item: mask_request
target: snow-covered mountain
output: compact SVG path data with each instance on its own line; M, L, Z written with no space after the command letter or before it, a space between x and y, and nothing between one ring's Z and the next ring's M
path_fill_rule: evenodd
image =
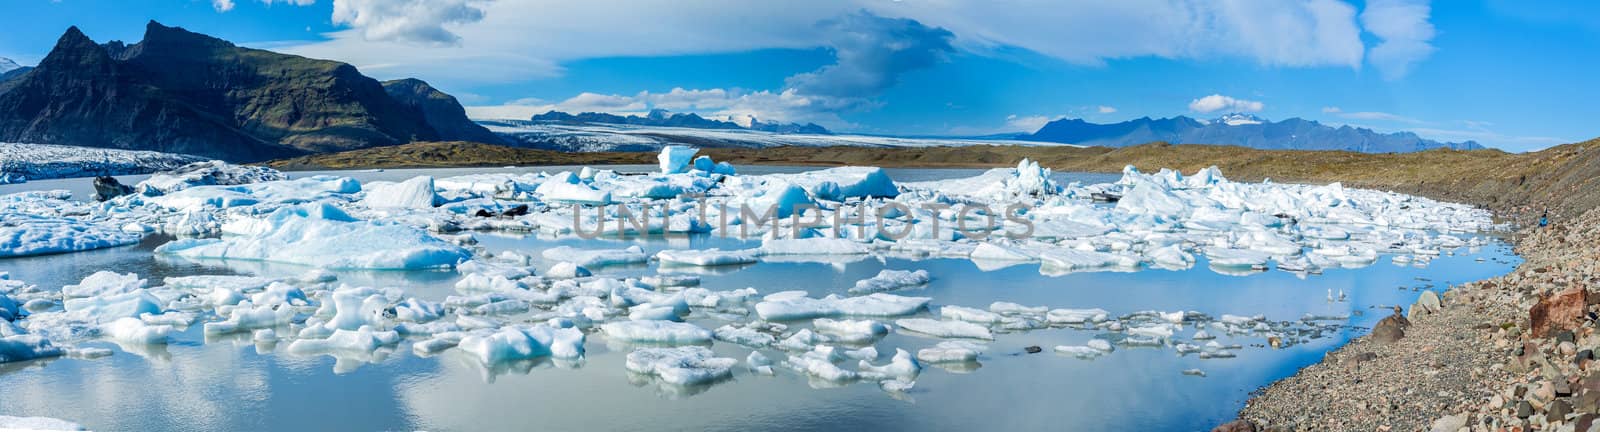
M501 121L478 121L490 130L514 141L522 147L578 152L601 151L654 151L673 144L701 147L727 147L764 148L782 146L818 146L911 147L986 145L1058 145L1062 144L999 139L935 138L910 138L862 135L783 133L741 129L713 129L607 124L547 122L505 120Z
M197 156L146 151L137 151L42 144L0 143L0 184L17 183L29 180L115 175L143 174L172 169L194 162L207 160Z
M1236 113L1230 113L1209 121L1208 124L1221 124L1231 126L1261 124L1267 121L1257 116L1248 114Z
M663 109L652 109L646 116L631 115L627 116L595 112L586 112L575 114L558 111L552 111L532 116L530 120L537 123L557 123L573 125L591 124L672 127L707 129L743 129L783 133L831 134L825 127L811 123L802 124L794 123L764 122L751 115L736 116L723 120L702 117L694 113L672 113Z
M1479 149L1484 147L1473 141L1457 142L1443 142L1422 138L1411 132L1384 133L1345 125L1336 127L1305 119L1293 118L1275 122L1252 115L1233 113L1210 120L1199 120L1184 116L1156 119L1146 117L1117 123L1101 124L1087 122L1081 119L1063 119L1050 122L1033 134L1021 134L1018 139L1094 146L1123 147L1161 141L1176 144L1200 144L1233 145L1264 149L1313 150L1340 150L1375 153L1423 151L1436 148Z

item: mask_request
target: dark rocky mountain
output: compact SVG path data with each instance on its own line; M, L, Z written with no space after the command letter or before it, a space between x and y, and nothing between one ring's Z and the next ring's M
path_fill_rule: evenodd
M1313 121L1295 118L1274 122L1248 115L1231 114L1209 121L1202 121L1183 116L1155 119L1146 117L1113 124L1090 123L1080 119L1063 119L1050 122L1035 133L1019 135L1018 139L1094 146L1123 147L1159 141L1177 144L1207 144L1236 145L1264 149L1313 150L1341 150L1374 153L1410 152L1439 148L1476 149L1484 148L1474 141L1456 142L1441 142L1422 138L1411 132L1380 133L1369 129L1348 126L1332 127Z
M46 143L193 154L233 161L255 161L313 153L436 140L481 140L488 131L462 127L446 106L454 100L431 95L438 92L425 84L402 86L411 97L393 98L383 85L347 64L239 47L226 41L151 21L141 42L129 46L119 41L98 45L75 27L69 28L49 54L33 70L0 83L0 141Z
M452 96L436 89L422 80L410 78L382 82L383 86L388 95L409 108L421 112L427 125L441 136L453 141L464 141L497 144L511 143L468 118L462 105Z
M530 120L537 122L545 122L569 124L584 124L588 123L603 124L694 128L701 129L724 129L755 130L779 133L832 134L825 127L811 123L804 124L792 123L769 123L752 119L748 127L732 122L705 118L693 113L673 113L660 109L654 109L644 116L622 116L608 113L586 112L575 115L559 111L553 111L533 116Z

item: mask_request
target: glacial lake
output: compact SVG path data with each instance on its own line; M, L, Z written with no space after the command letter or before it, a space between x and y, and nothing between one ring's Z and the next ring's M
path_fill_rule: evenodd
M1443 290L1452 285L1506 274L1520 261L1505 243L1492 239L1485 246L1455 249L1423 267L1391 263L1387 253L1366 268L1328 268L1322 274L1302 275L1277 270L1230 275L1211 270L1202 255L1190 269L1041 274L1038 262L985 269L968 260L870 256L697 269L659 268L657 264L597 268L596 275L694 274L708 290L757 289L762 295L788 290L844 295L853 283L887 269L929 271L933 280L924 287L893 293L933 298L931 306L956 305L983 308L996 300L1058 308L1103 308L1115 316L1147 310L1266 316L1271 321L1295 321L1306 315L1351 316L1338 330L1279 350L1260 346L1260 339L1216 333L1221 344L1238 343L1237 357L1204 359L1163 348L1120 347L1092 361L1054 353L1051 346L1081 345L1102 331L1061 328L997 334L978 364L955 368L928 365L907 393L889 394L870 383L835 386L782 370L771 377L750 372L742 362L751 349L720 341L709 347L720 356L742 360L731 379L707 386L671 387L631 378L622 363L630 347L591 333L581 362L542 360L489 368L456 349L426 358L413 354L409 339L371 359L289 355L285 344L257 345L248 333L208 338L197 325L173 336L169 346L123 348L105 341L81 344L111 348L115 355L94 359L64 358L0 364L0 415L61 417L96 430L422 430L445 431L516 430L585 431L614 430L1206 430L1233 417L1252 391L1316 361L1389 314L1388 306L1412 304L1421 289ZM66 254L0 260L0 268L14 279L51 288L76 283L96 271L134 272L158 286L163 277L203 274L239 274L282 278L303 275L308 268L252 262L195 261L154 255L151 251L171 237L151 236L139 245ZM517 250L531 255L555 245L613 249L639 244L648 254L664 249L749 247L755 243L704 235L678 240L591 240L476 232L480 246L490 251ZM353 286L402 287L411 295L438 302L451 293L459 275L452 271L339 271L338 279ZM291 176L332 173L366 181L490 172L557 171L576 167L299 172ZM68 189L81 198L92 192L87 178L0 186L0 194L25 190ZM973 176L984 170L889 169L890 177L902 182ZM916 351L940 340L893 332L876 344L878 352ZM1057 173L1058 181L1113 182L1117 175ZM741 174L806 171L814 168L740 166ZM618 171L648 171L650 166L620 166ZM783 359L783 353L769 348L768 358ZM1041 354L1024 353L1028 346L1043 347ZM1188 369L1200 369L1206 376L1185 375ZM1196 329L1188 327L1177 336L1185 339Z

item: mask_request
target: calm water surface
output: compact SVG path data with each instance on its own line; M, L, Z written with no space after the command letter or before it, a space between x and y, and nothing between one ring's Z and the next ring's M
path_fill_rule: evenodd
M1423 287L1436 289L1503 274L1520 261L1502 243L1437 258L1426 268L1391 265L1386 257L1363 269L1334 269L1302 279L1281 270L1234 277L1210 271L1203 260L1187 271L1103 272L1045 276L1034 263L984 271L967 260L878 258L833 262L778 262L699 273L704 288L726 290L753 287L763 294L786 290L844 294L848 286L883 269L927 269L935 279L925 288L897 294L933 297L934 304L986 308L993 300L1058 307L1100 307L1118 315L1141 310L1192 310L1210 314L1266 315L1271 320L1295 320L1308 313L1334 315L1356 313L1342 332L1280 350L1248 347L1229 360L1179 356L1170 348L1124 348L1093 361L1052 354L1050 346L1085 343L1096 332L1058 328L998 336L977 368L957 371L928 366L908 395L894 399L870 383L833 387L781 370L777 376L754 375L738 366L734 379L706 387L668 388L631 380L621 363L629 347L608 343L603 336L591 334L582 363L528 362L490 369L455 349L427 359L412 354L407 341L379 359L338 359L328 356L304 357L285 353L287 344L258 346L245 335L207 339L196 325L161 348L123 347L101 342L86 345L112 347L118 354L93 360L60 359L0 365L0 414L59 417L99 430L699 430L1205 430L1232 417L1253 389L1288 375L1359 334L1387 313L1381 306L1411 303ZM73 283L98 270L139 273L157 285L162 277L198 274L300 275L306 268L252 263L173 260L150 253L166 239L150 238L141 245L71 254L0 260L0 271L47 288ZM579 240L480 234L481 247L536 252L557 244L612 248L638 244L650 251L672 248L743 247L740 241L707 237L672 241ZM454 272L338 272L339 280L354 285L405 287L411 295L439 301L453 293ZM478 172L559 170L560 168L341 171L362 180L400 180L421 174L444 176ZM889 170L898 182L976 175L983 170ZM879 352L914 351L939 340L893 333L877 345ZM88 179L72 179L6 186L0 192L77 187ZM602 275L649 275L659 270L653 265L598 269ZM744 360L750 349L719 342L711 348L720 355ZM803 171L793 167L740 167L744 174ZM1060 174L1062 180L1111 181L1117 176ZM1328 290L1347 292L1349 302L1327 302ZM1221 343L1259 343L1259 339L1218 336ZM1206 378L1180 374L1193 367L1207 372ZM1022 354L1030 344L1046 348L1043 354ZM781 361L783 353L767 349L767 356ZM652 167L636 166L618 170L646 171Z

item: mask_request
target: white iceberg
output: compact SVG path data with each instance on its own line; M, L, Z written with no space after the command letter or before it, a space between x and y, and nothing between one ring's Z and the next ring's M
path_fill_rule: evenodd
M903 330L908 330L913 332L941 338L964 338L992 340L993 336L988 327L983 326L963 321L943 321L924 318L897 319L894 323Z
M929 273L925 270L917 270L913 271L884 269L874 277L857 281L849 291L853 294L863 294L890 291L927 284L930 280Z
M772 321L783 321L818 318L847 316L870 317L888 317L908 315L924 309L931 299L926 297L908 297L879 293L875 293L866 296L843 298L833 295L820 299L805 297L768 300L756 304L756 311L762 319Z
M665 383L676 385L698 385L711 383L731 377L731 368L739 363L736 359L718 357L709 349L697 346L664 348L641 348L629 353L626 358L625 367L630 372L653 376Z
M413 227L391 223L366 221L350 222L302 217L292 213L275 220L274 226L255 234L214 239L179 239L156 248L157 253L193 258L231 259L275 262L306 265L331 269L418 269L451 267L471 256L466 250Z

